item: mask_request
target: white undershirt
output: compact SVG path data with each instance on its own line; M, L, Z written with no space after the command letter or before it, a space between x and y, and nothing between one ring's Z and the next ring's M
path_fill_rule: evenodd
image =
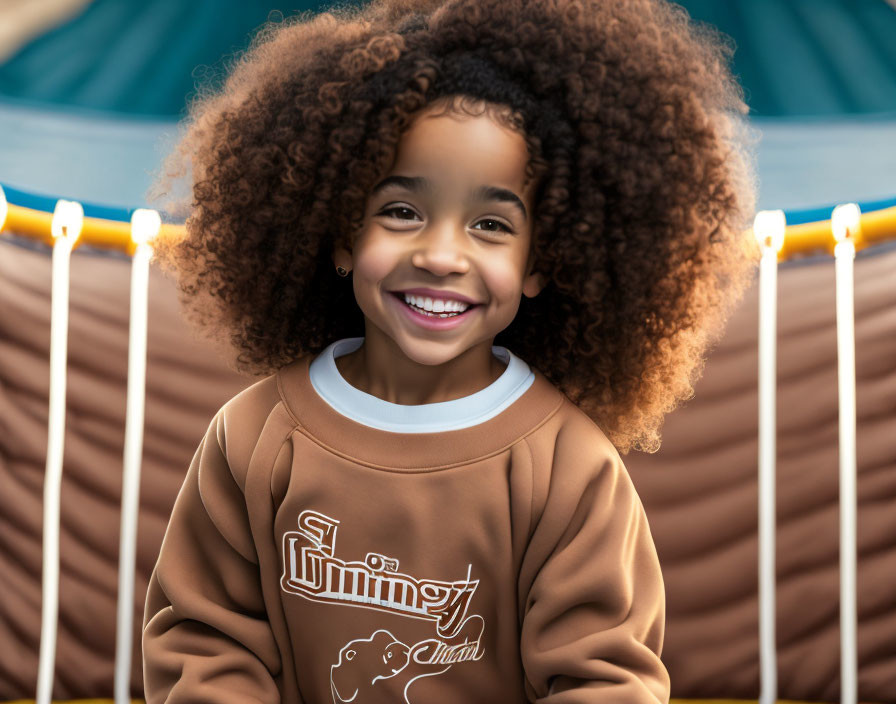
M343 338L332 343L311 362L309 370L311 384L319 395L340 414L365 425L388 431L406 433L421 433L453 430L477 425L499 414L525 392L534 381L535 377L528 364L504 347L492 346L493 355L506 364L506 370L489 386L471 395L444 402L416 405L394 404L362 391L348 383L336 367L335 358L357 350L363 343L364 337Z

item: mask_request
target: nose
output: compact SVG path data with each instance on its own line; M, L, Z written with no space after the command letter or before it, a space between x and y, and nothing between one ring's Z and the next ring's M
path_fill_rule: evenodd
M469 255L467 249L469 236L462 226L458 227L451 223L446 222L441 224L435 223L423 230L413 244L414 249L411 260L415 267L425 269L439 276L445 276L452 273L465 273L470 268Z

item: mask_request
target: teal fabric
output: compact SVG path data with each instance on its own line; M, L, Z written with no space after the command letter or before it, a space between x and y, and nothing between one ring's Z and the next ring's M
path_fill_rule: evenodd
M182 115L196 80L207 75L209 67L220 68L228 56L247 47L250 37L275 9L289 16L299 11L327 9L333 2L306 0L286 5L242 0L94 0L79 16L33 41L0 65L0 95L117 112L175 118ZM694 20L710 23L729 35L736 47L732 65L743 86L752 115L761 116L854 114L896 110L896 9L883 0L679 0ZM345 2L354 6L363 0Z
M735 45L733 68L745 90L745 99L754 115L831 115L896 111L896 9L884 0L707 0L680 0L693 19L710 23L730 37Z
M282 7L288 16L304 10L317 10L333 3L308 0L281 5L243 0L94 0L80 15L27 44L0 66L0 94L30 101L41 101L118 112L171 118L182 115L197 78L202 78L212 66L220 69L222 60L248 47L251 36L269 17L270 13Z

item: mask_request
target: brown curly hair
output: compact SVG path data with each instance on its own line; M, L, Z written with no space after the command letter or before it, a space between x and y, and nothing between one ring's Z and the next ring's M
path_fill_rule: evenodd
M416 112L438 100L467 95L503 109L501 119L523 131L530 151L532 172L543 170L536 193L532 246L546 287L534 298L523 297L515 320L494 339L536 368L596 422L623 455L631 449L656 452L664 415L691 397L708 349L720 339L726 321L752 281L760 251L748 232L755 205L754 132L748 125L741 89L728 69L729 39L710 26L692 22L682 7L660 0L376 0L363 8L344 6L267 23L231 68L222 88L199 94L192 102L184 134L151 192L152 199L167 196L167 213L186 218L186 238L157 242L156 261L176 276L182 307L196 329L225 340L238 355L230 364L240 372L263 376L306 354L317 354L335 339L364 335L364 322L349 281L335 275L331 252L360 229L367 193L394 161L398 140ZM176 180L186 178L192 195L178 199L171 192Z

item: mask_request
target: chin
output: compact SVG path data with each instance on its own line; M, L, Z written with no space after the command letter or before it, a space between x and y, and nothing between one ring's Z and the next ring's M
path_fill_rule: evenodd
M457 345L435 340L420 340L408 342L405 344L397 343L407 358L419 364L429 366L435 366L447 363L461 355L467 348L458 348Z

